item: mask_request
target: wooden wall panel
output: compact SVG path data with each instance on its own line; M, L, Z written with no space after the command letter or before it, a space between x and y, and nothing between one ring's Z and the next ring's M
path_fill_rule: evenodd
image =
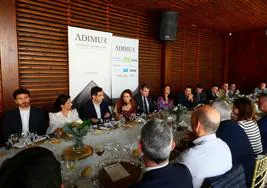
M229 53L228 74L229 82L233 82L237 84L241 91L251 93L255 87L257 87L260 82L267 82L266 69L267 71L267 35L265 29L254 30L245 32L233 33L232 36L227 36L229 41Z
M171 51L172 49L171 58L173 70L172 68L171 73L172 77L171 81L171 85L173 85L173 91L176 92L181 91L187 85L193 86L197 83L201 83L204 87L208 88L213 84L220 84L222 81L222 73L223 69L222 64L223 60L222 56L223 44L223 36L219 34L215 33L192 26L179 25L179 30L177 34L177 40L171 43Z
M51 108L57 95L64 93L68 93L69 88L68 84L68 60L67 25L78 27L110 32L117 36L134 38L139 39L140 46L139 51L140 83L147 82L152 85L151 93L157 95L159 92L161 76L161 44L157 37L159 21L157 18L150 18L132 11L123 9L117 6L114 6L106 1L87 0L61 0L57 1L35 0L17 0L16 6L17 12L18 48L19 74L19 82L20 86L28 88L32 94L32 104L36 106Z

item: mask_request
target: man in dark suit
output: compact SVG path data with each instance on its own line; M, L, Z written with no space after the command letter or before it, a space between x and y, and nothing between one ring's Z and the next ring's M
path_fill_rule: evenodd
M266 113L261 119L257 121L260 130L262 143L263 145L264 154L266 154L267 153L267 93L263 93L260 95L259 102L259 108L262 112Z
M242 128L235 122L231 120L230 119L231 113L231 109L228 104L224 101L215 101L212 105L220 114L221 120L220 125L216 132L216 136L221 139L227 143L231 151L232 157L233 166L241 164L244 168L245 169L246 181L248 187L250 187L251 182L253 173L255 160L255 156L251 145L247 135L246 134Z
M145 172L141 180L136 184L131 187L138 188L149 188L153 187L168 188L175 188L179 187L184 188L189 188L193 187L192 182L192 177L187 167L183 165L178 163L174 164L169 164L169 156L171 152L175 146L173 139L172 130L164 120L154 119L146 123L143 127L141 131L141 139L139 143L139 151L144 153L143 158L146 167Z
M3 122L3 130L2 132L4 141L7 141L10 135L15 133L20 134L23 132L25 133L30 132L35 132L39 135L44 135L46 132L47 127L47 123L43 112L41 109L35 108L30 106L30 93L27 89L21 88L17 89L19 90L14 91L13 96L14 100L18 107L18 108L15 109L5 113L4 115Z
M217 85L213 85L212 88L206 91L206 94L208 102L211 102L217 98L218 96L219 87Z
M104 119L108 119L111 118L111 114L107 102L103 100L104 98L104 93L102 88L96 86L91 89L91 100L84 104L86 105L82 106L79 112L80 115L83 120L88 119L90 119L91 120L93 124L101 123Z
M200 104L207 104L207 99L206 94L207 93L203 92L203 88L201 84L196 84L195 89L195 91L193 99L195 106L199 105Z
M150 88L148 85L144 84L143 83L140 87L140 93L139 93L134 97L136 104L137 109L137 113L142 113L151 114L155 109L155 105L153 99L149 96L149 92Z
M192 89L191 86L187 85L184 91L184 92L179 93L178 96L178 104L182 104L184 106L188 109L191 109L195 107L194 101L194 97L192 93Z

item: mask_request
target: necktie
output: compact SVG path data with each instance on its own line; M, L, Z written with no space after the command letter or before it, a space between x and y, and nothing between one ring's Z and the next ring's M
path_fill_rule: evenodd
M145 113L149 113L149 111L147 105L147 99L148 98L144 97L144 111Z

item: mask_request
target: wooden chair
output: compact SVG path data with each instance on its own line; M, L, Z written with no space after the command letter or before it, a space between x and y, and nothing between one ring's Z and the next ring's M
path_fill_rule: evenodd
M265 181L267 173L267 155L261 155L257 157L256 160L253 176L252 181L251 188L263 188L265 185Z

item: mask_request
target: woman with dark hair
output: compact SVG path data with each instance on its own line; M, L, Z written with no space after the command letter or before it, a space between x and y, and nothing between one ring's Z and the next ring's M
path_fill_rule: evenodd
M158 98L157 103L157 110L171 110L174 106L173 98L172 100L170 97L170 87L169 85L165 85L162 90L162 93L160 97Z
M133 97L132 91L128 89L127 89L122 92L122 93L119 100L117 102L114 109L115 116L117 120L121 119L123 116L126 120L130 120L129 119L131 115L136 113L136 105L134 100Z
M57 130L62 128L66 123L70 123L76 121L81 121L79 117L78 113L76 109L72 109L72 104L70 98L70 96L63 94L62 94L58 96L55 102L54 109L55 107L55 113L49 113L49 126L47 130L47 134L52 133Z
M254 110L253 103L248 98L242 97L243 98L239 98L234 101L233 112L234 117L235 115L236 120L240 127L244 130L248 137L252 147L255 155L260 154L261 154L263 150L262 147L261 137L260 133L259 128L256 121L255 122L254 114Z

